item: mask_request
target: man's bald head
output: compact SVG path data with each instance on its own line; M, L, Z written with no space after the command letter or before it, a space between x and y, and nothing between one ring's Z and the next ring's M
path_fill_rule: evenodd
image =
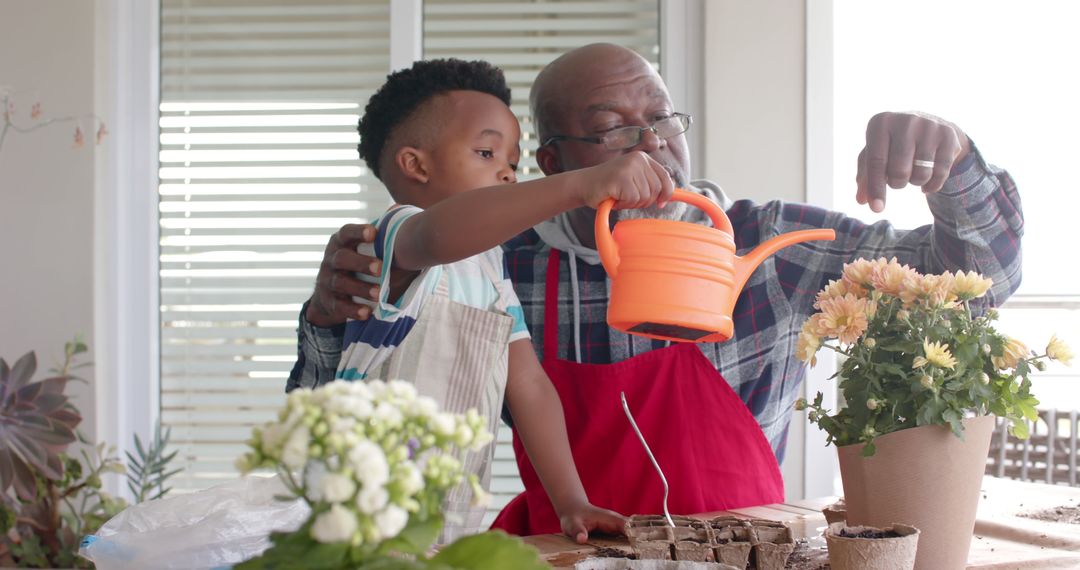
M594 43L572 50L560 56L544 67L535 80L530 92L530 109L535 131L540 142L565 129L563 125L564 118L572 109L569 99L582 92L605 84L611 80L636 71L650 73L658 76L650 63L634 51L624 47L608 43Z

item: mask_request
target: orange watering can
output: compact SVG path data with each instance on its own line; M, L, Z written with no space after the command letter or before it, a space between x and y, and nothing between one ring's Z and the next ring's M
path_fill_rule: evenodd
M609 325L618 330L657 339L682 342L718 342L728 340L733 334L732 312L741 290L751 274L764 259L784 247L806 241L836 239L832 229L802 230L779 235L760 244L744 257L737 256L731 223L723 210L711 200L701 195L677 188L672 199L699 207L709 215L714 227L679 221L652 219L623 220L617 223L613 233L609 228L609 216L614 200L602 202L597 211L595 234L601 261L612 282L607 318Z

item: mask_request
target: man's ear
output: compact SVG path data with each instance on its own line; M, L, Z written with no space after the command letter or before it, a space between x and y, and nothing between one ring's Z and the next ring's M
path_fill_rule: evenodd
M423 150L408 146L404 146L397 151L394 157L394 164L406 179L423 184L428 181L430 175L427 168L427 155Z
M550 175L560 173L564 171L560 158L553 145L549 144L538 148L536 152L536 158L538 166L545 175Z

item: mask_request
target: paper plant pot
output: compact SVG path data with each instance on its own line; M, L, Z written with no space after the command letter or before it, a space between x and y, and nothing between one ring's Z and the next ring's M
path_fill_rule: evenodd
M672 531L674 540L675 560L682 561L710 562L714 560L711 530L704 520L675 516L672 521L677 525Z
M838 455L845 496L847 524L883 527L898 523L913 526L921 530L915 565L917 570L951 570L965 568L971 540L982 478L995 419L992 415L964 420L964 440L958 438L944 426L924 426L895 432L876 439L876 454L870 457L862 457L863 444L838 447Z
M625 525L625 533L633 550L641 560L670 560L672 556L672 547L674 540L672 530L663 516L653 515L634 515L628 519Z
M789 557L794 549L794 542L791 529L782 523L757 519L750 521L754 545L752 559L757 570L783 570Z
M828 550L830 567L834 570L910 570L914 567L920 532L918 529L907 525L897 524L881 528L861 526L857 527L848 527L843 522L831 524L825 534ZM845 529L854 535L867 530L885 532L891 531L901 536L886 538L843 537L838 535Z
M741 520L734 517L718 517L709 521L713 534L714 557L717 562L728 564L740 568L747 568L753 546L749 525L743 525Z
M745 570L730 565L707 562L674 561L668 560L636 560L601 558L591 558L575 563L574 570Z
M846 507L842 498L838 501L826 506L821 510L828 524L832 524L838 522L846 522Z

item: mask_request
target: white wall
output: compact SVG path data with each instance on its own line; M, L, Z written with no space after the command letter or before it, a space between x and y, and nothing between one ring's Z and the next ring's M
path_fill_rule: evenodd
M706 120L698 128L705 129L704 163L695 167L695 175L718 182L733 199L749 198L760 203L773 199L806 202L805 89L806 12L804 3L791 0L710 0L705 3L705 47L704 68ZM805 420L801 414L795 414L789 430L787 452L782 468L788 499L802 498L804 491L805 445Z
M93 266L94 124L85 125L87 145L80 149L73 148L74 123L55 124L27 134L9 132L0 153L0 356L10 362L32 349L37 353L40 373L62 361L64 343L78 333L93 345ZM94 113L94 3L89 1L50 0L4 0L0 7L0 84L16 91L16 123L30 124L29 108L36 99L42 103L43 118ZM94 437L93 387L76 382L69 387L83 416L82 429L88 436ZM93 368L85 368L79 374L93 383Z
M777 198L801 202L805 200L804 92L805 88L805 7L803 2L788 0L710 0L705 3L705 125L705 158L695 174L718 182L733 199L748 198L761 202Z

